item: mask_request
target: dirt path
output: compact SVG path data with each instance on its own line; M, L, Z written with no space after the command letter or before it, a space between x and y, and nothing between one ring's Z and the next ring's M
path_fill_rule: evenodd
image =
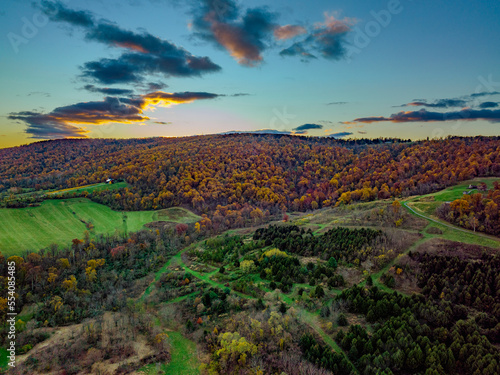
M442 220L433 218L422 213L409 206L408 203L412 203L414 200L407 200L409 201L403 202L403 206L413 214L427 220L446 227L456 231L459 231L471 235L488 239L490 240L499 241L497 237L482 233L476 232L455 226L446 222Z

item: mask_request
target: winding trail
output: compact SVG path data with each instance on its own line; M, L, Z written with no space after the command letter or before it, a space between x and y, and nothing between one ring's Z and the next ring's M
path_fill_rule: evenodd
M443 220L435 219L420 212L409 206L408 207L408 203L412 203L415 199L410 199L410 200L403 202L402 205L413 214L427 220L446 227L456 231L459 231L471 235L488 239L488 240L499 241L499 238L497 237L482 233L473 231L455 226L450 224Z

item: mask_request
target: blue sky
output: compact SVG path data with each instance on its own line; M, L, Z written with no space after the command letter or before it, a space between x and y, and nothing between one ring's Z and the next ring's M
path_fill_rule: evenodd
M500 22L500 3L496 1L324 1L277 1L191 0L72 1L20 2L9 0L3 2L0 14L1 83L0 94L0 148L65 136L119 138L220 133L233 130L254 131L261 129L290 132L299 127L306 135L321 136L341 133L348 137L394 137L418 139L451 135L498 135L500 91ZM115 64L124 65L135 73L133 80L113 77ZM158 69L159 61L171 63L173 56L185 65ZM116 88L129 90L126 95L102 91ZM113 60L113 70L94 70ZM150 81L164 86L148 87ZM126 37L136 41L132 48ZM174 52L165 51L173 45Z

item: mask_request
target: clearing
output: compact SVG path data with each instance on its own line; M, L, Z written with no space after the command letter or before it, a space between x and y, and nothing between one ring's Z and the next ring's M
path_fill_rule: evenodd
M107 206L99 204L85 198L76 198L60 200L46 200L39 205L41 206L16 209L0 208L0 245L1 251L5 256L18 255L27 250L37 251L52 244L69 245L72 239L83 238L84 232L88 229L91 235L129 232L138 231L147 223L158 221L160 217L165 220L177 223L184 223L195 222L200 218L186 209L176 207L157 211L147 211L125 212L114 211ZM89 230L89 224L94 225L93 229Z

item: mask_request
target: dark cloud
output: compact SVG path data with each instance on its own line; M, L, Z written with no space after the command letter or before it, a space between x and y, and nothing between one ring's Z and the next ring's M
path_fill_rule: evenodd
M305 61L312 59L317 59L317 57L309 52L308 51L305 46L305 42L299 42L295 43L291 46L287 48L282 50L279 54L284 57L288 56L293 57L298 56L302 57Z
M358 131L359 134L367 134L367 132L365 131Z
M440 108L459 107L463 107L467 106L468 102L467 100L461 99L440 99L433 102L421 101L416 101L412 102L402 105L403 106L421 106L433 108Z
M259 65L263 61L262 53L268 46L268 42L272 33L278 26L274 22L277 15L266 8L250 8L243 12L234 0L195 0L193 4L192 14L194 18L192 24L195 37L211 42L227 50L241 65L252 66Z
M340 102L332 102L325 104L328 105L344 105L349 103L347 102L342 102L338 101Z
M344 124L363 123L384 122L384 121L397 123L410 122L435 122L465 120L471 121L478 120L484 120L492 122L500 122L500 110L490 110L486 109L478 110L466 108L459 111L441 112L431 112L424 109L417 111L410 111L393 114L389 117L372 117L358 118L350 122L344 122Z
M42 10L54 21L63 22L83 28L86 40L99 42L110 46L128 50L119 57L114 59L102 59L85 63L82 68L82 76L103 84L128 83L141 83L147 74L162 74L166 76L187 77L200 76L207 73L221 71L221 67L214 63L207 57L196 57L181 47L145 32L138 33L120 28L115 24L102 20L96 20L94 16L87 12L70 10L59 2L51 2L43 1Z
M352 24L355 22L351 19L345 18L342 20L336 19L336 16L326 14L324 23L317 23L314 27L304 39L295 43L291 46L282 50L279 55L286 56L295 56L302 57L304 60L317 58L318 55L331 60L338 60L344 57L346 53L346 36L351 30Z
M91 92L98 93L99 93L112 96L117 95L126 96L130 96L134 94L134 90L115 88L106 88L108 87L103 88L94 86L89 84L84 86L84 89Z
M495 108L499 106L499 103L495 102L484 102L479 105L479 108L483 109L490 108Z
M426 107L431 108L441 108L464 107L468 107L491 108L486 105L486 107L482 104L478 102L478 98L488 96L500 95L500 92L492 91L488 92L474 93L469 95L465 95L457 98L451 98L439 99L431 101L424 99L414 99L412 102L404 104L400 106L395 106L395 107L418 106ZM486 103L492 103L491 101Z
M153 122L154 124L167 125L172 124L172 122L155 121L153 121Z
M56 118L46 114L35 112L30 112L27 111L23 112L14 113L8 116L9 119L21 121L27 125L27 129L25 131L30 137L36 139L48 139L71 138L85 138L87 131L78 127L61 122Z
M198 100L218 98L217 94L202 92L191 92L169 93L158 91L131 98L106 97L101 101L84 102L54 109L51 113L26 112L11 113L8 118L12 120L23 121L27 126L26 133L33 138L46 139L73 137L84 137L88 131L74 125L100 125L112 123L120 123L125 124L138 123L150 120L144 113L146 109L157 106L168 106L176 104L188 103Z
M323 125L315 124L305 124L292 129L295 131L305 131L310 130L323 129Z
M474 93L470 95L471 98L487 96L500 95L500 92L496 91L492 91L488 92Z
M220 133L221 134L271 134L277 134L290 135L294 134L293 132L287 131L283 131L272 129L260 129L262 130L248 131L235 131L237 130ZM303 133L294 133L296 134L301 134Z
M235 97L248 96L252 95L248 93L236 93L229 96Z
M77 11L66 8L61 2L55 1L47 1L43 0L40 5L45 14L49 15L53 21L64 22L77 26L86 27L90 27L94 26L94 19L93 15L89 12L85 11Z
M337 132L339 133L335 133L325 136L331 138L337 138L335 139L342 138L352 135L354 133L348 132Z
M147 82L148 91L156 91L164 89L164 88L168 87L168 85L162 82L149 82L148 84Z

